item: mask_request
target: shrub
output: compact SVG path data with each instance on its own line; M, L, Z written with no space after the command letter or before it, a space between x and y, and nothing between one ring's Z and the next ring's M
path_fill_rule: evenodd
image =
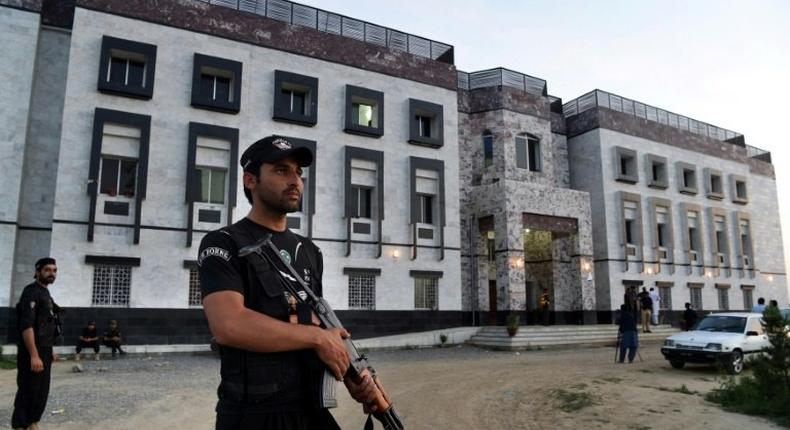
M766 348L764 356L757 359L753 366L753 375L741 377L740 379L730 378L724 381L720 387L714 390L705 397L709 400L721 404L725 409L752 415L766 416L785 426L790 427L790 372L790 339L788 335L789 318L783 318L779 310L774 307L767 307L763 317L765 329L772 346Z

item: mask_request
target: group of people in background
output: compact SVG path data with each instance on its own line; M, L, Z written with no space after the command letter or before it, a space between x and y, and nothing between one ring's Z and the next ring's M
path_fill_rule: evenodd
M117 320L111 320L107 331L100 338L96 325L95 320L89 320L78 339L76 347L75 361L79 361L81 357L81 353L82 349L89 348L94 350L94 359L99 360L99 354L101 345L111 348L112 357L116 358L118 353L125 354L121 347L121 332Z

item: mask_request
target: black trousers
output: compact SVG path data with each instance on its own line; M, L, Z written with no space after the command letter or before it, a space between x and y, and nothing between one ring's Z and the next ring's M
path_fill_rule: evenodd
M311 413L289 413L285 412L265 413L254 413L238 414L218 413L215 430L340 430L340 428L330 413L325 409L321 409Z
M19 346L17 358L17 381L18 389L14 402L14 410L12 416L12 428L25 428L36 422L40 421L46 406L50 385L50 375L52 360L52 347L38 347L38 352L44 366L43 371L36 373L31 370L30 354L24 346Z
M78 342L76 348L76 353L80 353L83 348L91 348L93 349L95 353L99 353L100 349L100 345L98 341L99 340L94 341L90 341L86 342L87 341L78 340Z
M124 353L121 349L121 342L119 341L105 340L104 345L111 348L113 355L117 352L119 352Z

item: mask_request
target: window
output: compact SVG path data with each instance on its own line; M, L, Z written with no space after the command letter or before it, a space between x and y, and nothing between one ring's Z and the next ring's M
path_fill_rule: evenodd
M690 302L693 309L698 310L702 310L703 303L702 302L702 286L689 287L690 295Z
M659 258L667 258L666 249L672 247L672 241L670 229L670 220L668 207L655 205L656 227L656 233L657 245L664 254Z
M668 187L667 162L666 158L650 154L645 155L647 170L648 186L652 188L665 189Z
M541 169L541 164L540 143L538 139L531 135L523 134L516 137L516 160L518 168L527 169L534 172L539 172Z
M753 288L746 288L742 287L743 299L743 309L750 312L754 305L753 304Z
M372 218L371 201L372 203L372 188L360 186L352 186L352 196L356 202L355 209L353 216L355 218Z
M439 147L443 145L443 106L441 105L414 99L409 99L409 113L410 123L409 143L433 147Z
M638 182L637 162L636 151L620 147L614 147L615 155L615 171L616 173L615 178L617 181L634 184Z
M672 308L672 295L671 293L672 289L672 285L658 285L659 298L659 302L660 310L670 311Z
M240 109L242 63L235 61L195 53L194 57L193 68L192 99L191 103L193 107L229 113L237 113Z
M720 171L713 169L707 168L705 169L706 187L706 196L711 199L717 200L721 200L723 198L722 179L722 175Z
M384 93L382 92L354 86L346 84L345 131L352 134L375 137L383 136L384 130L383 124L384 120Z
M198 202L214 204L225 204L226 182L226 171L223 169L204 167L197 167L200 176L201 192Z
M318 82L317 78L276 70L275 75L275 95L273 119L306 126L314 126L317 122L317 108Z
M728 248L728 244L725 227L726 223L725 217L721 215L714 215L714 230L715 248L717 255L717 265L728 265L729 255Z
M746 179L745 177L737 175L730 175L731 190L732 198L732 202L740 204L744 204L748 203L748 197Z
M414 279L415 305L414 303L415 309L438 310L438 278L434 277L415 277Z
M641 244L641 236L639 233L640 225L639 220L640 216L639 211L639 206L637 202L626 200L623 201L624 228L625 242L627 245L636 246Z
M495 236L495 231L488 231L486 236L487 254L489 262L494 262L496 257L495 255L496 251Z
M202 306L202 300L198 269L195 267L189 269L189 281L188 304L191 307L198 307Z
M699 255L701 249L698 212L692 211L688 211L687 214L688 233L687 241L689 247L689 251L691 251L691 261L698 261L700 256Z
M422 194L418 196L420 204L420 215L419 222L427 224L434 224L433 210L434 196L430 195Z
M98 91L137 98L151 99L153 93L155 64L157 47L153 45L116 38L103 35L101 51L98 82Z
M746 332L751 331L755 332L760 336L764 334L764 327L762 323L760 318L749 318L748 323L747 321Z
M739 219L740 241L741 250L743 261L743 265L744 269L749 269L753 267L752 256L752 242L750 236L750 220L741 218L743 219Z
M729 310L729 303L728 296L729 286L717 286L718 302L719 310Z
M94 268L92 302L92 306L123 307L128 307L129 302L131 279L131 267L127 266L100 264L96 264Z
M134 197L136 188L137 164L137 160L131 160L106 157L103 156L101 160L100 189L100 193L112 196L117 196Z
M484 167L492 166L493 162L493 136L490 132L486 132L483 136L483 141L484 163Z
M697 184L696 168L694 165L682 162L676 162L676 170L678 173L678 191L683 194L696 195L698 191Z
M375 275L358 273L358 274L351 273L349 276L349 309L356 310L375 310Z

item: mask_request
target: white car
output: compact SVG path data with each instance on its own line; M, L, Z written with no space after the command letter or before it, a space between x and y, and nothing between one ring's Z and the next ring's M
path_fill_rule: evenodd
M744 358L752 354L758 354L770 344L762 323L762 314L756 313L715 313L706 316L694 326L692 330L672 335L665 340L661 352L670 363L673 368L680 369L684 367L686 363L710 363L721 362L730 374L739 374L743 370Z

